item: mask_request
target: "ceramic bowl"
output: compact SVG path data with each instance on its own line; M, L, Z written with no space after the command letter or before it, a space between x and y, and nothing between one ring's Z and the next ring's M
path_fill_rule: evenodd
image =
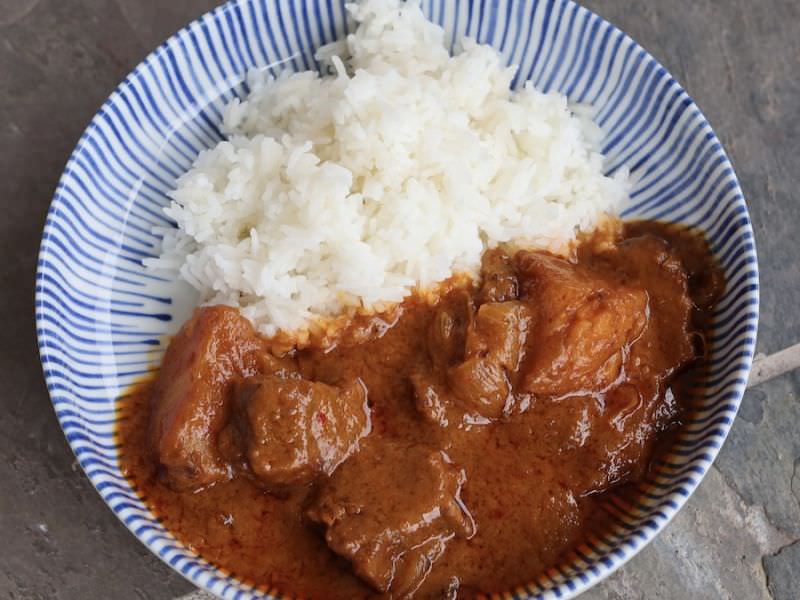
M192 583L224 598L239 599L280 596L275 590L258 589L228 576L182 546L159 524L119 471L115 438L115 399L160 361L165 337L181 324L196 298L185 285L147 272L140 262L157 252L159 241L152 228L168 223L161 211L178 176L188 168L199 151L219 141L222 105L246 93L245 72L254 67L303 70L315 68L314 48L345 35L347 24L342 0L235 0L211 12L179 31L144 60L104 103L83 134L64 171L46 221L38 264L36 313L41 359L56 414L78 461L106 503L139 540ZM557 90L596 108L609 173L626 165L635 183L624 217L654 219L691 224L705 231L728 279L727 293L717 307L708 383L700 393L699 406L634 502L610 501L616 527L607 535L578 548L576 559L513 591L515 597L568 598L590 587L627 561L664 528L701 481L727 435L744 392L754 348L758 314L758 276L753 234L742 192L719 140L694 102L666 70L629 37L595 14L567 0L424 0L425 14L445 28L449 44L466 35L496 47L509 64L520 65L514 86L531 79L541 91Z

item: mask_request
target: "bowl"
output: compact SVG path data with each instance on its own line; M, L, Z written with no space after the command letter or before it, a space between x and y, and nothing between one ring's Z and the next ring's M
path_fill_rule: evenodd
M36 318L41 360L56 415L83 470L114 513L155 554L197 586L227 599L270 598L281 595L235 579L183 547L161 526L120 472L115 437L115 400L159 363L166 336L176 331L196 299L187 285L148 273L140 262L157 251L159 239L151 230L168 222L161 212L176 178L189 167L198 152L220 140L221 106L246 92L245 73L249 68L315 69L314 49L345 34L348 24L341 0L233 0L189 24L150 54L107 99L82 135L59 182L44 228L37 273ZM558 90L577 102L593 104L602 130L607 172L629 167L635 185L622 217L655 219L688 224L704 230L729 282L716 313L707 384L697 392L699 406L633 501L610 501L615 524L608 534L578 547L575 558L510 593L517 597L568 598L588 589L628 560L663 529L700 483L728 434L744 392L754 350L758 313L758 270L753 234L746 205L731 165L717 137L691 98L659 63L624 33L589 11L567 0L424 0L425 14L445 28L450 45L466 34L495 47L509 63L520 65L514 86L531 79L541 91Z

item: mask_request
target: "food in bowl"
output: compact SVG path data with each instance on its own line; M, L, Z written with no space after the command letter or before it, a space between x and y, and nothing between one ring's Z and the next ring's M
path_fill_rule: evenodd
M169 213L177 222L152 268L174 267L201 292L204 302L171 341L158 375L121 401L120 465L147 503L179 540L221 568L264 588L311 598L471 596L524 584L564 558L584 537L604 526L601 508L605 495L645 476L654 451L691 407L688 368L701 362L712 307L725 284L704 240L696 233L656 223L620 223L613 217L625 198L626 175L604 176L596 128L558 95L507 91L514 72L503 68L496 51L469 42L452 58L446 51L441 30L426 21L416 5L372 0L351 8L359 26L343 48L324 49L336 74L299 73L268 82L254 75L251 95L225 112L229 139L203 155L179 183Z
M696 339L707 330L710 309L722 283L701 237L652 223L632 223L616 236L602 235L582 243L571 261L542 251L486 251L479 281L447 281L435 302L415 294L390 313L356 317L340 332L335 348L308 347L275 357L270 344L237 309L217 305L198 308L169 346L158 377L124 400L120 432L122 468L166 527L197 553L245 580L309 598L358 598L380 592L396 597L430 597L500 591L531 580L560 559L602 522L601 506L608 491L645 476L653 449L691 406L686 368L701 356Z

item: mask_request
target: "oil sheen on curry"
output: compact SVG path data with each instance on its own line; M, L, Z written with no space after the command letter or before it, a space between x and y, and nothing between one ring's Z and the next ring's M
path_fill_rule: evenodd
M467 597L509 589L532 580L565 557L597 524L598 505L609 491L644 478L655 448L691 407L683 386L689 367L701 363L710 311L724 284L702 236L643 221L584 241L569 260L534 251L489 250L484 254L480 279L473 283L451 282L432 300L413 296L389 314L355 317L331 347L294 350L279 356L272 341L259 336L235 309L219 306L200 307L170 343L157 378L141 385L121 401L120 443L122 469L163 524L182 542L218 566L247 581L276 592L315 599Z

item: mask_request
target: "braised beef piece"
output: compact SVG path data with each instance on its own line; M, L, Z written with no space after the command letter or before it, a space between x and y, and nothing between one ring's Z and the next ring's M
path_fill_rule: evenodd
M693 306L687 272L680 259L663 239L645 235L624 240L614 251L615 272L628 280L634 280L648 290L649 312L646 325L630 348L631 358L625 362L625 381L608 390L602 397L600 410L595 410L583 455L581 479L587 491L602 491L621 481L641 478L647 463L641 457L649 455L651 446L657 434L674 424L679 412L678 402L668 384L669 379L696 357L691 335Z
M415 392L415 405L421 416L428 421L441 427L446 427L451 423L460 423L464 417L463 410L454 406L454 400L446 381L446 375L449 369L464 359L467 331L474 318L474 305L470 294L463 290L455 290L452 298L437 308L427 336L428 365L412 373L410 379Z
M549 255L522 251L515 258L521 282L521 297L536 312L535 327L530 333L526 356L520 370L520 390L537 395L556 397L588 391L600 391L612 385L620 374L627 349L640 335L647 323L649 313L647 292L642 289L627 287L597 275L589 269Z
M150 431L151 442L167 483L175 489L197 489L231 477L235 469L241 468L253 474L269 487L307 483L321 473L329 474L357 448L358 441L370 431L370 420L366 388L359 380L340 388L301 379L292 360L274 358L248 321L232 308L216 306L198 309L172 341L166 354L153 397L153 414Z
M252 474L269 487L277 487L310 483L321 474L329 475L358 448L358 442L370 432L371 424L366 388L360 380L352 381L342 388L302 379L271 376L256 376L245 380L236 386L236 407L232 427L225 432L237 438Z
M265 372L282 372L291 368L290 363L273 358L265 349L262 342L248 321L235 309L223 306L198 308L172 340L164 357L152 398L152 414L149 433L151 444L167 482L176 489L199 488L231 477L231 467L218 451L217 436L228 420L230 412L230 387L234 379Z
M528 307L517 301L485 303L474 314L470 306L469 318L454 318L450 307L441 308L437 313L429 339L428 349L432 368L415 372L411 378L415 390L416 406L424 418L445 428L452 421L482 422L499 418L508 413L512 399L512 383L523 354L531 317ZM452 321L465 324L457 334L446 334L457 328L448 326ZM456 362L455 357L464 357Z
M309 519L325 526L325 539L332 550L351 562L354 572L376 589L396 598L407 597L415 591L444 552L448 542L456 536L468 538L475 534L475 527L470 514L460 499L461 488L465 481L464 472L452 465L442 452L420 444L405 444L384 441L367 447L343 464L321 488L319 495L308 510Z
M711 325L704 318L710 315L709 309L714 306L725 290L725 275L719 264L709 260L709 251L708 242L698 229L666 226L662 223L650 221L638 221L625 224L625 238L620 245L620 250L633 246L637 246L645 239L668 248L671 262L678 261L687 278L689 294L696 308L693 317L701 327Z
M467 331L465 350L465 357L484 358L495 362L509 373L515 373L523 356L533 314L530 307L524 303L517 301L505 301L482 304L479 308L471 327Z
M478 310L466 336L465 359L462 363L449 369L447 373L447 382L454 395L467 412L475 413L487 418L496 419L508 413L513 402L512 383L523 355L531 320L531 312L528 306L518 301L484 303Z
M467 332L473 321L475 309L473 301L469 292L465 290L455 290L446 303L438 307L431 326L428 331L427 344L433 370L440 372L444 372L451 366L462 360L464 356Z
M484 252L481 264L481 271L482 283L478 296L480 304L502 302L517 299L519 291L519 284L516 272L511 258L503 249L495 248Z
M694 306L690 293L688 275L680 258L664 239L646 235L625 240L618 245L616 261L620 264L616 271L623 273L627 279L637 281L649 293L650 314L649 325L637 347L637 353L641 358L630 372L638 379L667 376L695 357L695 350L690 333L694 328L692 317Z
M518 257L527 263L519 270L534 274L532 279L521 278L525 283L523 293L539 299L540 311L547 311L547 298L556 297L569 309L546 320L547 343L558 351L530 350L523 369L529 369L522 381L533 392L558 397L559 427L569 426L570 430L559 433L564 451L580 450L581 459L572 477L572 486L584 493L601 492L622 481L640 479L647 462L641 458L648 455L655 437L674 423L679 411L678 403L667 383L672 375L696 357L691 341L693 303L690 297L686 269L664 240L648 235L625 240L599 259L595 267L601 273L606 260L612 266L615 281L635 281L647 291L646 299L623 283L594 282L592 291L583 291L569 274L578 272L573 265L553 264L553 258L540 256ZM604 293L601 303L594 296L598 289ZM571 420L562 417L568 410L575 415ZM622 368L625 381L616 381ZM589 281L586 274L579 274L581 282ZM547 412L547 407L540 407L544 416ZM562 317L572 313L571 321Z
M412 372L409 378L414 391L414 401L415 407L421 417L426 421L439 427L446 428L452 423L458 423L462 421L464 416L462 412L454 409L450 391L440 377L428 369Z

